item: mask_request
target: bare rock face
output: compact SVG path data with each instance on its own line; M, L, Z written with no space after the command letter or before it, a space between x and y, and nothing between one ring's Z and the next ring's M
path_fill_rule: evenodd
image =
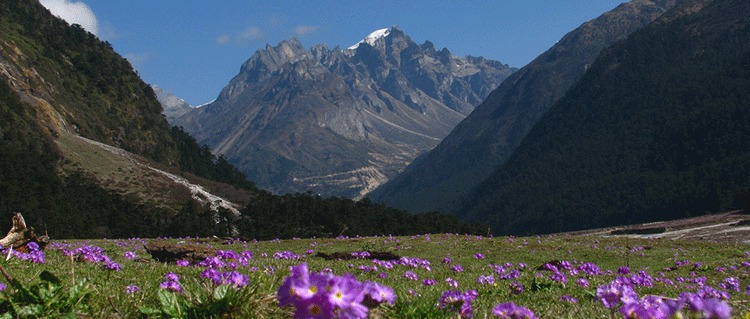
M152 88L158 100L162 106L165 117L170 121L190 111L193 107L186 101L163 89L156 85L151 85Z
M240 72L222 91L216 101L172 120L172 124L182 126L200 142L208 145L242 170L260 187L276 193L303 192L309 191L326 196L359 198L399 172L420 154L434 147L493 90L515 70L506 65L479 57L455 57L446 49L438 51L429 41L419 46L397 27L375 31L356 45L344 50L318 45L307 51L299 41L293 38L258 51L242 65Z
M372 199L391 206L416 212L433 211L449 211L451 205L464 196L466 192L479 184L498 166L508 159L538 120L580 79L602 50L621 40L655 20L675 4L677 0L637 0L624 3L571 31L552 47L509 77L437 146L408 167L399 175L367 196ZM464 66L463 70L469 72L471 66Z

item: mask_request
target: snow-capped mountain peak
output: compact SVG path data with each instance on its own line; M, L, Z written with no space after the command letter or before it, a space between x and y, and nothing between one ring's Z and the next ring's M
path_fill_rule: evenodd
M391 30L390 28L383 28L385 29L381 29L374 31L362 40L353 45L348 48L348 50L353 50L357 49L360 44L365 43L372 45L379 39L385 37L389 35Z

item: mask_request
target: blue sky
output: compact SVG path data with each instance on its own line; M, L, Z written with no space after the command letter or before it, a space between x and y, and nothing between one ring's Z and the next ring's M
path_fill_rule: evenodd
M455 55L483 56L520 68L546 50L569 31L613 8L626 0L484 0L468 1L446 0L319 1L307 0L289 1L285 0L263 1L235 0L211 1L176 0L39 0L54 13L72 23L77 23L111 44L116 51L127 58L147 83L156 84L195 105L211 101L238 72L241 64L257 50L295 36L307 47L322 43L331 48L338 46L345 48L357 42L374 30L396 25L419 44L429 39L438 48L447 47Z

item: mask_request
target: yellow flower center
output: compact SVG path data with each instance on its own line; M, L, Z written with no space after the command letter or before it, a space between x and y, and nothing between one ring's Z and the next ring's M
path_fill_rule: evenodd
M309 307L310 314L317 315L321 314L322 310L317 304L314 304Z
M313 294L315 294L317 291L317 286L313 286L315 285L309 287L309 291Z

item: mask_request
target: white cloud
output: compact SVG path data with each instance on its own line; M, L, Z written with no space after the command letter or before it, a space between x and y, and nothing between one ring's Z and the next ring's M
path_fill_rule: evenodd
M321 28L318 26L314 26L300 25L294 28L294 35L298 37L302 38L310 34L315 32Z
M130 63L133 68L137 70L141 69L144 64L151 58L151 55L147 53L146 54L136 53L127 53L122 56Z
M74 0L40 0L40 3L48 9L53 14L61 18L70 24L79 24L84 29L96 35L99 33L97 18L89 6L82 2Z
M237 38L238 42L245 43L263 39L265 37L264 33L260 28L256 27L250 27L239 34L238 34Z
M261 28L252 26L234 35L223 34L216 36L215 42L220 45L224 45L232 43L239 44L245 44L260 40L264 40L266 36L265 33Z
M231 41L231 37L228 35L224 35L226 34L217 36L216 41L216 43L222 45L227 44Z

